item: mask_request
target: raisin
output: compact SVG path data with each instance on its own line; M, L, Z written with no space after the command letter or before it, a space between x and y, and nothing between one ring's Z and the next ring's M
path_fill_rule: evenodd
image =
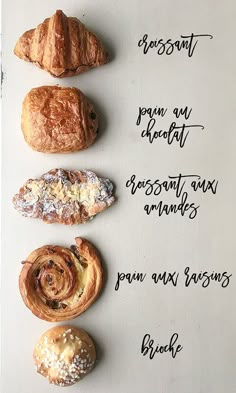
M40 272L40 268L39 268L35 270L33 274L34 274L35 277L38 277Z
M52 279L51 275L47 274L49 275L46 275L46 279L49 285L51 285L53 280Z
M55 263L51 260L49 260L47 266L49 267L47 268L52 268L54 264Z
M70 249L73 253L79 260L80 256L78 249L75 245L72 245L70 248Z
M46 303L50 308L55 309L59 309L60 307L60 303L58 301L54 300L47 300Z

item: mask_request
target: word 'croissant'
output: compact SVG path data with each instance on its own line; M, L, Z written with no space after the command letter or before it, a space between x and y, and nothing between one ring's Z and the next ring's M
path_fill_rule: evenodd
M75 17L67 17L60 9L50 18L48 18L34 29L25 32L19 39L14 50L15 55L26 61L33 62L41 68L47 71L54 77L63 77L76 75L95 67L102 65L108 62L108 55L99 39L91 32Z

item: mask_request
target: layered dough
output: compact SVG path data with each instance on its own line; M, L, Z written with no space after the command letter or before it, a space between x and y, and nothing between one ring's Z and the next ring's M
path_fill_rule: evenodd
M84 239L76 238L76 245L70 247L70 249L58 246L44 246L33 251L23 263L23 267L19 279L19 287L22 298L26 306L31 310L33 314L42 319L50 322L63 321L75 318L85 311L95 300L101 291L103 280L103 272L97 250L91 243Z
M36 371L43 376L48 379L49 383L61 386L68 386L73 385L89 373L93 367L96 359L96 353L94 343L85 331L71 326L58 326L49 330L42 335L35 346L33 355Z
M35 64L41 68L47 71L54 77L63 77L76 75L95 67L102 65L108 62L108 55L101 42L94 33L90 32L76 17L67 17L61 10L57 10L55 14L51 17L46 19L34 29L25 32L19 39L14 50L15 55L24 60Z
M53 223L57 222L63 224L68 225L84 223L91 219L97 214L113 204L115 200L113 193L113 183L108 179L98 177L94 172L88 171L69 171L62 169L55 169L48 172L36 179L29 179L20 189L13 199L13 203L17 211L26 217L39 218L48 223Z
M97 135L98 129L98 117L93 106L79 89L66 87L52 86L43 86L31 89L24 99L22 107L21 126L25 140L31 148L37 151L47 153L67 153L85 149L93 143Z

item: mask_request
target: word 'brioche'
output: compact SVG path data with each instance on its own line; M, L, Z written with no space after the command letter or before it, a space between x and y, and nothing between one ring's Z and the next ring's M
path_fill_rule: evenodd
M95 173L86 170L80 171L72 171L60 169L55 169L46 173L37 179L30 179L23 185L13 199L13 203L15 207L23 216L36 218L40 218L47 223L54 223L56 222L68 225L84 223L93 218L97 213L101 212L114 203L115 199L113 195L113 184L109 179L98 177Z
M64 77L76 75L95 67L102 65L108 62L108 55L97 36L91 32L75 17L68 17L59 9L52 17L48 18L34 29L25 32L19 39L14 50L15 55L24 60L35 64L41 68L47 71L54 77Z
M33 251L23 262L23 267L19 279L19 286L21 295L25 304L37 317L51 322L68 320L77 317L87 309L96 299L101 291L103 280L103 273L99 257L97 251L91 243L84 239L76 238L76 245L70 247L70 249L58 246L44 246Z
M22 108L21 125L25 140L31 148L40 152L51 153L67 153L85 149L93 143L97 135L98 129L98 117L92 105L80 90L76 88L72 88L55 86L42 86L37 88L33 88L25 97Z
M60 386L69 386L78 382L92 370L96 359L96 353L94 343L85 331L69 326L58 326L49 330L42 335L35 346L33 355L36 371L47 379L51 383Z

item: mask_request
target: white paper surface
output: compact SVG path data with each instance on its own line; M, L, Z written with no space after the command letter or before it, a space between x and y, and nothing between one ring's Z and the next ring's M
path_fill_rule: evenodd
M60 387L52 386L35 372L32 357L34 344L43 332L54 325L36 318L24 305L18 290L18 276L21 269L21 261L34 249L47 244L70 246L78 235L93 241L101 253L107 278L103 293L92 307L70 323L88 331L97 343L98 363L92 373L77 385L67 388L69 392L96 393L120 392L139 393L147 390L151 393L232 393L236 391L235 358L235 272L235 119L235 2L231 0L224 1L206 0L191 1L183 0L110 1L106 0L57 1L3 0L3 29L2 33L3 53L2 196L2 242L3 246L2 265L2 393L47 393L59 391ZM47 155L32 151L25 143L20 127L21 105L25 95L32 87L57 84L78 87L92 100L101 117L100 134L95 144L86 151L67 155ZM68 169L90 169L113 180L116 186L117 203L86 225L74 226L47 225L39 220L22 218L14 209L11 202L12 198L27 178L34 178L56 167ZM76 16L101 38L113 58L109 64L72 78L54 79L47 73L13 56L13 49L18 38L23 32L36 26L57 9L61 9L69 16ZM138 179L165 179L178 174L200 174L204 178L219 181L216 194L195 193L190 196L200 207L196 218L192 220L179 214L159 217L153 213L148 216L142 208L147 203L155 203L162 198L147 197L141 191L132 196L125 184L134 173ZM176 144L168 145L163 139L149 144L140 134L142 128L135 126L139 107L169 107L162 125L166 127L171 123L171 109L177 106L192 108L190 124L204 124L204 131L192 131L183 149ZM137 43L146 33L151 38L175 39L191 33L213 35L213 39L200 39L191 59L184 51L168 56L159 56L153 51L143 54ZM149 276L154 272L178 272L180 276L178 286L154 285L149 278L141 283L121 283L119 291L115 291L118 272L131 273L144 272ZM226 289L213 282L205 289L198 285L184 286L183 271L188 265L192 272L206 271L233 274ZM143 336L148 332L157 344L167 345L175 331L179 336L178 343L184 347L174 360L169 353L158 354L151 360L140 353ZM170 192L163 197L171 201L174 195Z

